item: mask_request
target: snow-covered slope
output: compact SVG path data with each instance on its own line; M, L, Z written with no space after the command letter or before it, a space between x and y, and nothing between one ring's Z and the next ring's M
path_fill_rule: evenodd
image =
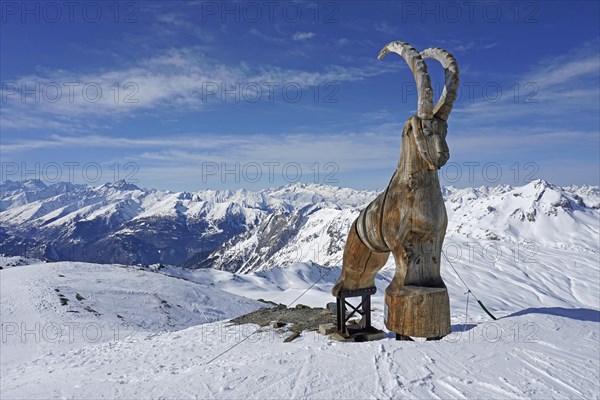
M23 266L0 271L2 282L2 323L8 312L14 322L79 322L78 327L89 326L87 336L94 335L92 326L109 327L107 336L98 341L56 342L44 339L39 343L22 344L15 340L2 344L0 397L10 398L352 398L597 398L600 390L600 279L594 254L568 249L553 249L540 254L540 262L525 265L510 258L493 266L479 259L453 262L455 266L481 300L500 318L492 322L472 299L465 321L466 292L446 261L441 268L450 293L453 333L438 342L398 342L389 331L382 341L363 343L338 343L311 331L290 343L282 343L286 334L254 325L229 326L222 321L208 323L192 308L194 303L199 310L213 309L215 318L227 318L259 305L234 294L293 304L321 305L333 300L330 291L341 270L306 262L242 275L212 269L192 270L176 267L149 266L143 271L138 268L76 263L53 263ZM377 279L378 292L373 298L373 323L383 329L382 292L393 275L393 269L385 268ZM115 314L148 327L135 332L124 330L116 337L109 324L123 322ZM70 299L68 306L60 306L55 286ZM165 311L182 306L170 325ZM82 311L87 303L100 315ZM69 309L81 311L77 317L66 314ZM86 300L76 301L76 293L84 294ZM204 294L210 305L197 300ZM166 309L161 300L166 300L171 307ZM75 329L75 339L83 333ZM9 309L15 303L18 310Z
M361 191L314 184L297 184L259 192L206 190L193 193L144 190L122 182L91 188L69 184L45 185L38 181L6 182L0 186L0 244L6 253L55 260L69 260L137 264L163 263L198 268L210 267L230 271L247 272L267 269L295 262L313 262L326 266L340 265L345 238L349 227L361 208L376 196L377 192ZM599 253L600 188L588 186L560 188L540 179L521 187L502 186L458 189L450 187L443 189L449 220L446 244L482 240L513 249L526 246L534 253L538 247L570 249Z
M0 314L2 326L1 358L3 370L17 363L26 363L48 353L57 354L96 343L116 341L128 338L142 340L150 334L178 330L192 326L234 317L255 310L265 304L221 291L213 287L125 266L59 262L26 265L0 270Z
M464 322L467 296L461 277L466 281L471 290L479 297L499 316L504 316L529 307L561 307L572 308L583 307L600 309L600 257L597 253L581 252L575 250L539 248L535 254L524 251L514 254L509 247L498 247L501 257L490 260L478 242L457 242L452 243L464 250L464 254L453 253L442 259L442 276L450 294L452 315L456 323ZM340 266L328 268L312 263L294 263L282 267L243 274L237 274L211 269L192 270L176 267L164 267L157 272L216 287L227 292L255 299L266 299L280 303L289 304L298 298L298 302L312 306L322 306L329 301L333 301L331 290L341 272ZM376 283L378 294L371 302L379 311L383 310L383 292L393 277L395 270L394 262L390 260L377 276ZM477 322L486 320L487 316L476 308L471 310L470 319Z
M106 343L63 354L51 354L30 365L21 365L3 376L3 392L6 397L35 398L180 398L233 399L298 398L321 399L352 398L378 399L419 398L528 399L571 398L598 399L597 323L585 312L557 316L534 311L486 325L480 325L463 333L457 332L443 342L397 342L388 337L382 341L350 344L332 342L314 333L290 344L281 342L281 337L266 331L240 343L243 331L230 329L225 331L220 324L204 325L158 336L146 341ZM224 356L207 363L224 351ZM227 352L236 342L241 344ZM575 340L577 345L565 345Z
M571 248L599 252L599 231L600 215L598 208L598 191L593 192L587 187L570 189L557 187L543 180L537 180L523 187L513 188L509 186L502 186L487 188L455 190L446 196L446 205L449 215L449 223L448 235L461 234L467 237L505 241L524 240L532 241L539 245L563 248ZM579 193L584 193L587 201Z
M4 254L0 254L0 269L16 267L26 265L43 263L44 261L38 259L34 259L20 256L11 256Z

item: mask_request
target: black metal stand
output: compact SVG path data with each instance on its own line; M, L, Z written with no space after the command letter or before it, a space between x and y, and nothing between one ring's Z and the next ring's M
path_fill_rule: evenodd
M342 334L346 335L372 331L371 322L371 295L376 294L376 287L369 288L343 291L338 292L337 301L337 331ZM362 316L360 329L353 329L350 333L346 325L346 324L356 312ZM361 303L356 307L346 301L346 299L352 297L362 297ZM346 315L346 306L351 308L352 312Z

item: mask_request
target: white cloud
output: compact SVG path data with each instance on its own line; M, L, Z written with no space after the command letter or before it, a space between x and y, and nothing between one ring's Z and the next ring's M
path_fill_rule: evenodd
M540 82L546 85L553 85L568 84L579 78L593 77L597 77L600 70L600 58L597 52L596 54L587 54L577 58L560 56L552 60L547 60L543 65L528 76L529 80Z
M456 42L447 49L452 52L459 53L465 53L468 51L487 50L495 47L499 44L497 42L487 43L480 43L472 41L467 42Z
M70 121L85 120L89 117L107 117L116 118L129 116L137 112L165 108L176 108L201 109L210 104L221 104L225 87L245 87L256 83L261 84L273 82L281 86L292 82L303 87L333 81L339 82L360 80L367 77L385 73L394 68L384 63L376 68L373 64L362 67L328 66L320 70L311 71L283 68L271 65L250 66L243 63L233 65L220 62L193 48L170 49L169 51L140 61L133 65L123 69L102 70L95 73L83 73L61 70L47 70L40 74L20 77L13 82L4 82L0 94L3 100L3 111L0 117L3 127L31 127L26 120L33 117L66 118ZM38 100L29 94L23 99L20 88L35 89ZM218 90L215 95L210 94L209 90ZM115 82L121 84L117 89Z
M365 170L383 168L395 165L400 153L402 123L384 122L361 131L306 133L286 133L278 135L255 134L251 135L202 133L135 138L98 135L52 135L46 139L13 141L2 145L2 153L14 154L51 149L99 149L108 148L129 153L129 157L147 162L167 163L171 165L208 162L244 163L273 161L296 162L306 165L316 162L322 163L331 162L344 166L345 171ZM530 149L532 145L541 152L546 148L567 145L575 140L581 147L597 145L597 134L593 132L539 129L535 131L527 130L484 128L467 132L458 130L451 125L447 136L453 157L465 158L474 157L492 159Z
M274 43L281 43L285 41L283 38L275 36L271 34L266 34L259 30L255 28L249 29L249 33L266 41Z
M350 44L350 40L347 38L343 37L335 40L336 47L337 46L342 47L346 45Z
M598 83L598 72L600 68L600 59L595 46L584 45L552 58L543 59L528 72L515 77L513 81L497 82L469 82L480 84L475 88L482 93L484 85L491 87L489 99L480 99L458 107L453 111L465 122L488 124L498 122L517 124L521 121L534 125L543 118L563 116L566 122L578 115L586 114L597 118L600 94ZM461 93L465 98L469 98L469 89L463 86ZM499 98L494 100L496 93L500 93ZM499 87L501 92L499 92L492 86ZM469 81L468 77L463 80Z
M292 39L295 41L301 41L311 39L317 35L313 32L297 32L293 35Z
M374 27L376 31L384 33L390 35L394 35L398 33L397 28L390 25L387 22L383 21L381 22L375 23Z

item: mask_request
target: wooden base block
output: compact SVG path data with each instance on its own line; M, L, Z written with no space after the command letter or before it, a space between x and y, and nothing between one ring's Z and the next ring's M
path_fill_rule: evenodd
M447 288L439 288L406 286L401 290L393 292L386 290L384 316L387 329L401 335L426 338L443 337L451 332L449 298Z

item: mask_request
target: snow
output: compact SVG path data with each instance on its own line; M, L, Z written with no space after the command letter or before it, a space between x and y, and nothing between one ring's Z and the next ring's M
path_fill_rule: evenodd
M8 268L12 268L25 265L36 264L42 263L43 261L38 259L28 258L20 256L12 256L4 254L0 254L0 268L4 269Z
M62 260L61 255L70 254L73 243L79 243L81 248L101 248L107 243L122 244L121 253L105 251L103 262L168 263L198 262L198 257L210 260L204 266L239 272L249 272L288 265L294 262L314 262L328 267L341 264L345 233L361 208L378 195L376 191L362 191L317 184L296 184L257 192L204 190L196 192L173 192L140 189L122 182L91 188L76 185L58 184L47 186L40 182L29 181L24 183L6 182L0 186L0 219L7 234L16 239L8 244L12 249L18 238L37 241L25 254ZM442 188L449 219L448 237L516 243L533 242L537 245L581 251L598 252L600 207L600 188L591 186L561 188L543 180L536 180L522 187L500 186L458 189L451 187ZM172 248L160 248L162 235L187 238L169 243ZM82 255L90 253L81 251L82 256L75 261L97 261ZM202 251L212 252L208 257ZM162 252L147 250L157 248Z
M256 326L227 327L219 323L201 325L144 339L132 338L94 345L68 352L54 352L27 364L20 365L3 377L3 396L34 398L60 397L67 398L314 398L537 398L598 398L598 359L592 356L598 352L597 314L581 311L564 312L565 316L551 315L555 311L542 309L477 326L464 332L458 330L440 342L398 342L389 337L377 342L345 344L333 342L315 333L309 333L289 344L271 330L261 331L242 343L242 339L254 331ZM575 339L577 344L565 347Z
M0 270L1 317L2 323L1 362L3 371L17 364L29 362L45 354L85 347L94 343L120 340L130 335L139 336L181 329L200 324L234 317L261 308L264 304L224 292L212 287L124 266L62 262L58 263L40 263ZM66 306L61 304L61 295L67 302ZM5 258L6 263L14 263L13 259Z
M357 211L377 193L313 185L293 185L255 193L244 191L205 191L194 193L147 191L120 184L91 189L46 187L29 181L29 200L23 200L22 184L2 184L11 190L2 200L2 218L23 215L46 204L52 218L81 212L77 218L100 218L104 209L115 219L182 213L207 220L209 228L218 229L214 222L240 212L252 221L297 212L303 218L288 240L267 256L269 237L260 237L271 225L252 224L240 238L224 250L219 261L225 267L234 260L249 260L238 273L215 269L189 269L166 265L134 266L69 262L54 263L20 257L0 256L0 318L2 322L0 349L0 398L8 398L396 398L600 398L600 300L599 189L595 187L558 187L540 179L522 187L443 188L449 220L441 272L450 294L452 334L437 342L399 342L383 325L383 292L395 273L391 258L376 278L377 293L372 298L373 324L387 332L383 340L364 343L339 343L309 331L290 343L283 343L285 334L255 325L229 326L229 319L267 305L259 299L292 305L322 306L334 300L330 292L339 274L344 238ZM492 321L479 307L453 268L498 320ZM66 199L61 191L88 190L88 195ZM60 335L53 335L56 324L61 328ZM63 306L59 294L69 300Z
M559 188L541 179L520 187L504 186L457 189L450 187L443 189L449 222L447 232L446 247L455 242L474 242L501 246L510 252L529 245L534 253L538 247L565 249L598 254L599 250L600 211L587 205L597 203L599 191L588 187ZM233 264L241 264L239 272L249 272L288 265L294 262L307 262L312 261L325 266L341 265L345 235L362 206L377 196L376 192L355 192L344 197L338 196L335 188L314 185L295 185L274 190L268 193L292 202L298 209L294 215L301 219L298 228L291 232L291 238L267 257L261 254L260 242L255 239L265 235L265 225L255 225L246 236L241 236L220 254L213 267L227 270ZM305 202L315 198L317 192L322 201L308 206ZM304 186L312 188L309 192Z
M126 266L77 263L46 263L1 270L3 340L1 356L2 398L374 398L424 397L429 398L598 398L600 371L600 337L599 284L596 254L560 249L545 249L538 254L539 263L522 263L508 257L491 266L480 257L452 262L475 293L499 319L492 322L470 297L469 319L465 321L466 291L447 263L442 265L451 300L453 333L438 342L397 342L389 331L383 340L369 343L339 343L309 331L291 343L283 343L284 335L268 327L260 329L255 325L229 326L225 320L264 305L248 298L317 306L333 301L330 291L340 271L339 267L325 268L313 263L302 263L241 275L212 269L188 270L171 266L150 266L145 270ZM63 328L63 341L51 342L49 332L37 342L7 332L7 321L47 326L50 322L100 326L103 335L99 340L91 330L86 340L82 331L75 330L73 341L68 340ZM383 291L393 275L393 268L384 268L377 280L378 293L373 297L373 324L383 329ZM70 299L68 306L60 306L55 287ZM81 311L85 304L101 315ZM171 309L161 308L161 300L167 301ZM117 336L111 323L122 327ZM75 293L87 298L77 302ZM78 315L67 310L81 310Z

